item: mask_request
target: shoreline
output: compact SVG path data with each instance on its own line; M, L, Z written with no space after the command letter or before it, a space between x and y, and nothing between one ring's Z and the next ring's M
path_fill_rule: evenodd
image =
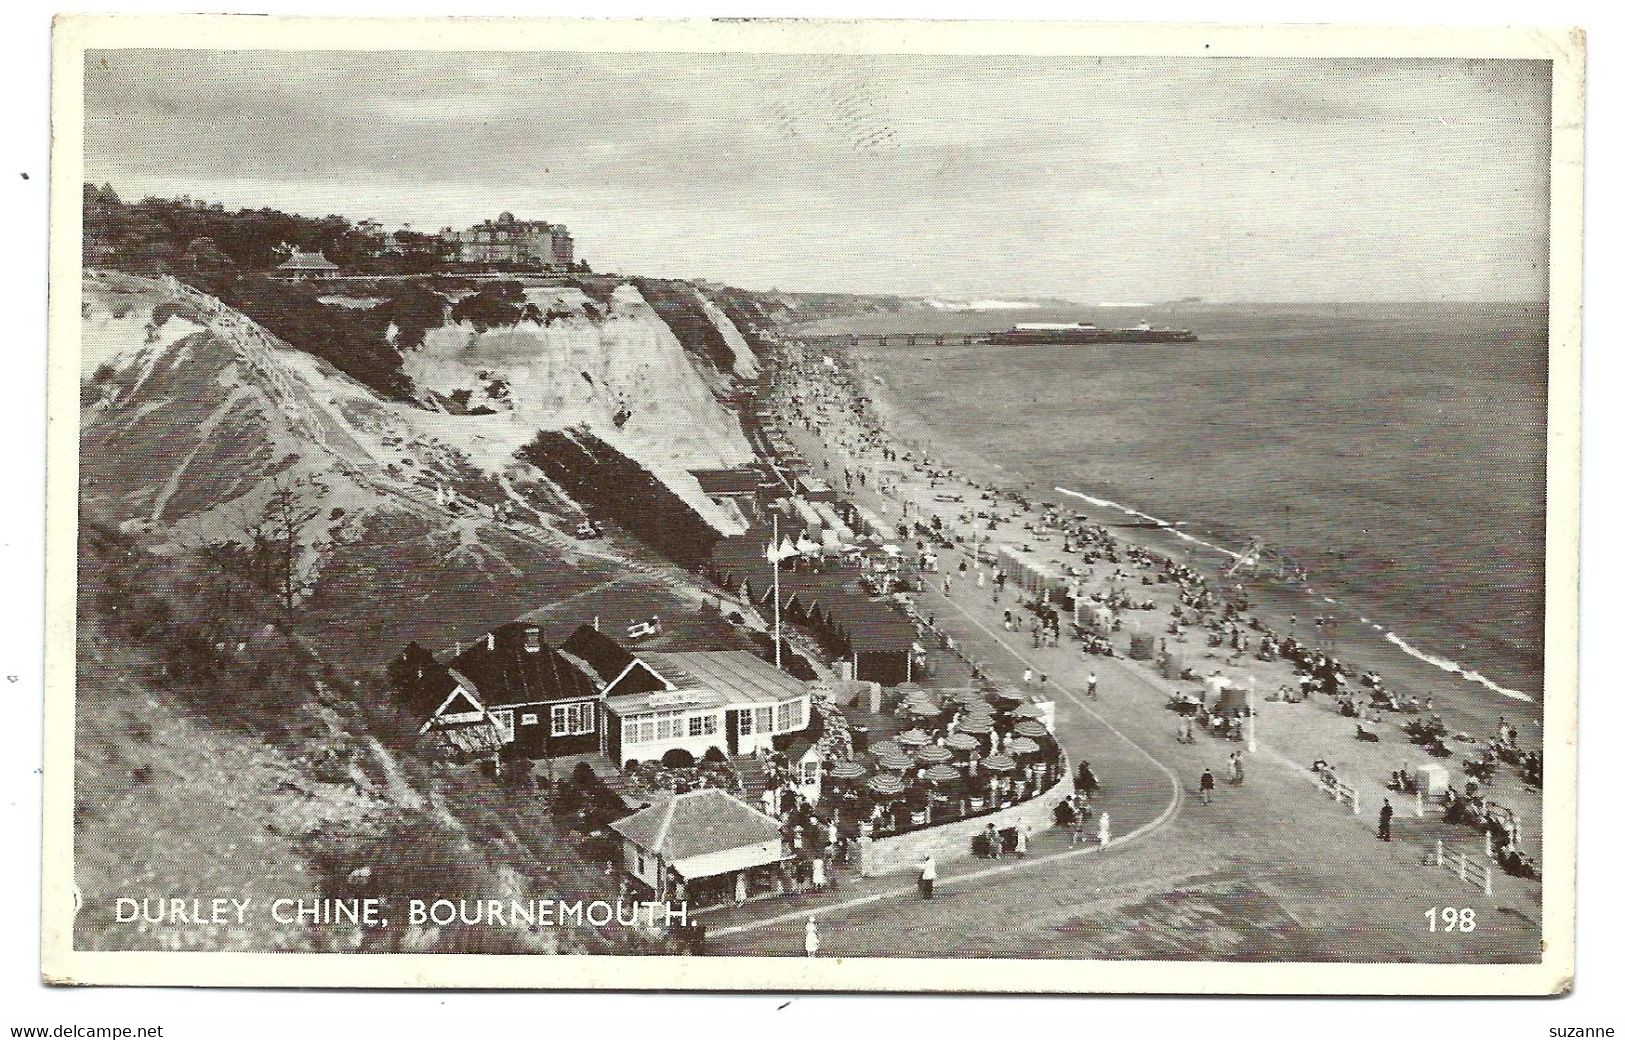
M1291 631L1289 617L1304 615L1303 604L1330 605L1350 614L1329 642L1338 658L1381 673L1393 688L1434 696L1447 716L1468 724L1456 728L1493 732L1497 716L1506 716L1544 741L1544 699L1502 685L1469 667L1451 669L1440 663L1449 660L1415 645L1382 621L1310 586L1292 587L1259 581L1245 587L1254 604L1250 612L1279 632ZM859 393L869 398L890 439L948 465L960 475L1006 492L1015 490L1037 502L1058 502L1064 507L1070 497L1119 514L1121 522L1091 514L1091 520L1105 521L1114 536L1127 544L1178 558L1182 551L1209 582L1217 582L1221 559L1235 559L1240 553L1181 531L1179 526L1115 500L1083 491L1044 486L1017 471L988 459L924 415L874 371L875 355L842 347L824 351L843 357ZM1312 631L1299 634L1307 640L1316 634Z

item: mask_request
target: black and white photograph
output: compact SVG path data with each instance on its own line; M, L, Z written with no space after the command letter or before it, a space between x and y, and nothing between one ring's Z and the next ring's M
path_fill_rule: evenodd
M338 34L310 20L82 18L56 23L48 490L44 974L50 982L172 985L1545 995L1567 991L1574 968L1581 36L1508 30L1440 36L1099 31L1028 23L374 22Z

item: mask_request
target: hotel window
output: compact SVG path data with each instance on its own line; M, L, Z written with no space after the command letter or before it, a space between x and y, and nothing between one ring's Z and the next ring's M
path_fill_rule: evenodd
M553 736L563 736L589 733L594 730L594 705L590 702L578 702L573 704L555 705L551 708L551 728Z
M806 785L814 785L818 783L820 769L819 762L815 760L800 762L801 784Z
M534 713L523 713L520 718L520 724L525 726L534 725L538 722L538 716Z
M777 731L782 733L799 730L805 725L804 702L799 699L778 704Z
M711 714L709 715L693 716L688 719L688 735L692 737L712 735L716 734L718 729L717 715Z
M755 730L762 734L771 734L774 730L774 707L768 706L755 709Z

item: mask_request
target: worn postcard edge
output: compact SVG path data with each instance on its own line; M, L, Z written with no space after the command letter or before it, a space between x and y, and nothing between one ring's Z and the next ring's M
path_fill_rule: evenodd
M54 24L47 434L44 783L42 857L41 973L48 984L86 985L531 989L766 990L932 992L1538 995L1566 993L1572 986L1574 959L1578 674L1579 476L1584 34L1571 28L1389 28L1338 26L1244 27L1015 22L384 19L64 15ZM77 951L72 948L75 636L84 60L90 48L214 49L830 53L1280 57L1468 57L1541 59L1553 62L1551 178L1545 661L1544 909L1541 963L1511 965L1164 962L1009 959L608 957L447 955L351 955Z

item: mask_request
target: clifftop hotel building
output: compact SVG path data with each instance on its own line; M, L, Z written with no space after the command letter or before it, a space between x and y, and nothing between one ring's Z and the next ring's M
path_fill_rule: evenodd
M520 221L510 212L503 212L494 220L487 220L459 232L447 227L441 231L441 238L456 245L458 259L465 262L504 263L539 262L555 268L569 268L574 262L573 238L565 226L542 221Z

